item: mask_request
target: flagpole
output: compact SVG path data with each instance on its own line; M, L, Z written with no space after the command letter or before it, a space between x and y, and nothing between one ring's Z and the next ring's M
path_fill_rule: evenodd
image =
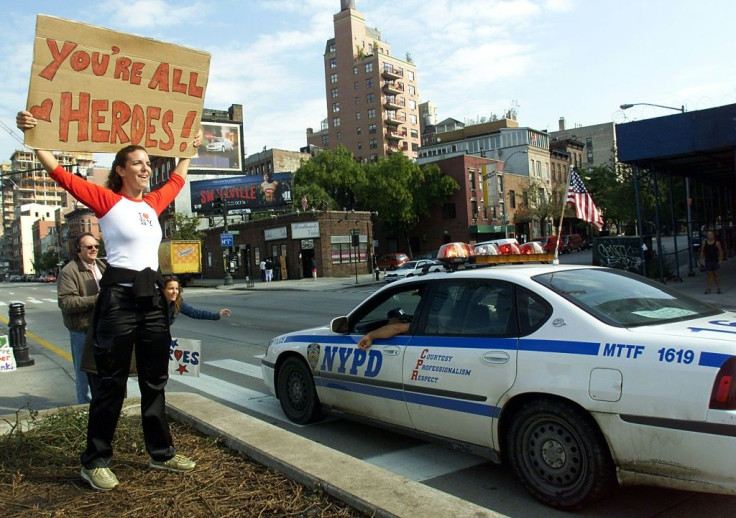
M559 221L557 236L557 244L555 248L555 252L553 262L555 265L559 264L559 249L561 245L561 232L564 216L565 209L567 204L567 200L570 184L571 174L574 166L570 165L568 176L565 189L563 193L563 198L560 218Z

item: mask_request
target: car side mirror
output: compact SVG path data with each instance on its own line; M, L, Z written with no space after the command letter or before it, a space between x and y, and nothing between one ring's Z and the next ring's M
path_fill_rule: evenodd
M349 330L348 320L346 316L341 316L335 318L331 321L330 328L333 333L340 334L347 334Z

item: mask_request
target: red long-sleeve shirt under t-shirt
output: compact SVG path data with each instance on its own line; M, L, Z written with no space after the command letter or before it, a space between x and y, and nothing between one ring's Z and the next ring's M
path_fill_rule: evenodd
M163 234L157 218L174 199L184 185L184 179L176 174L172 174L169 180L160 188L148 193L140 200L128 198L107 188L89 182L65 170L62 166L58 166L50 175L59 185L70 193L73 197L93 210L98 219L105 244L106 258L109 265L139 271L148 267L155 271L159 270L158 249Z

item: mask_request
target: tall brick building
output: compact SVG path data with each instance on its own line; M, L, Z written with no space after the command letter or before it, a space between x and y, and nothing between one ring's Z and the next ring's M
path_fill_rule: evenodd
M356 10L354 0L341 0L341 12L334 15L334 37L327 40L324 57L327 116L318 132L307 128L307 143L323 149L333 149L342 144L360 161L371 162L394 152L401 152L411 158L416 158L420 142L419 96L415 66L408 55L405 61L392 55L390 44L382 40L380 30L366 27L364 15Z

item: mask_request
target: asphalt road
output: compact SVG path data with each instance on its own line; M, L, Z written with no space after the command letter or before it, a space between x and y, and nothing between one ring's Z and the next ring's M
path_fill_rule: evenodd
M479 458L380 429L333 418L310 426L296 426L286 420L275 398L266 393L260 373L260 361L269 339L281 333L329 323L331 318L346 313L376 288L367 286L323 291L246 291L191 288L185 290L184 298L195 307L216 311L224 307L231 309L233 317L219 321L192 320L184 316L178 317L172 329L175 336L202 340L202 364L200 377L172 379L168 391L195 391L249 414L323 444L508 516L527 517L561 517L570 515L546 508L531 498L506 468ZM736 512L736 497L693 493L644 487L622 489L579 515L596 517L715 516L733 516ZM7 304L15 300L25 302L28 331L68 353L69 339L56 303L55 285L13 283L0 285L0 313L7 316ZM561 256L560 261L590 264L590 251ZM129 395L135 395L138 386L129 382Z

